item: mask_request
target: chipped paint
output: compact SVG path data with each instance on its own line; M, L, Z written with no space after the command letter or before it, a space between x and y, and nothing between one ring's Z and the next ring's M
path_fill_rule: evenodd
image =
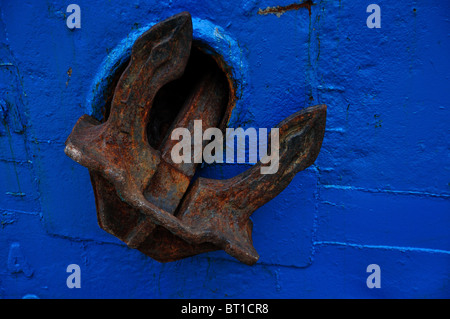
M72 75L72 68L70 67L66 73L67 73L67 76L66 87L68 86L70 79Z
M278 18L285 13L289 11L303 9L301 8L305 8L308 10L310 17L311 15L311 7L315 5L317 5L311 0L307 0L301 3L294 3L289 5L283 6L278 6L268 7L264 9L259 9L257 13L261 15L275 14Z

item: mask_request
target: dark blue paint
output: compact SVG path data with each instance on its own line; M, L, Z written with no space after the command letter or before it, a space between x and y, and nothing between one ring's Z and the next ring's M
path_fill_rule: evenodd
M317 1L309 17L308 10L289 11L279 16L258 14L259 9L290 4L289 0L177 1L79 1L82 19L81 29L69 30L65 23L65 8L72 2L48 1L4 1L1 7L0 36L0 264L0 298L81 298L111 297L156 298L296 298L329 297L388 298L450 297L450 210L449 121L450 27L448 16L450 5L442 1ZM230 121L230 127L272 127L287 116L304 107L320 103L328 104L327 130L321 152L314 166L298 174L288 188L252 216L254 224L254 245L262 257L253 268L242 264L220 251L161 265L127 246L98 228L93 195L87 170L63 155L64 142L77 119L84 113L96 115L103 88L115 63L126 56L133 39L148 26L182 10L189 10L194 18L194 36L208 43L221 54L233 70L240 98ZM214 165L203 168L202 175L217 178L231 176L246 168L234 165ZM381 29L368 29L366 7L371 3L379 4L382 11ZM81 289L66 288L67 266L73 263L81 265ZM373 262L381 266L381 289L368 289L366 267Z

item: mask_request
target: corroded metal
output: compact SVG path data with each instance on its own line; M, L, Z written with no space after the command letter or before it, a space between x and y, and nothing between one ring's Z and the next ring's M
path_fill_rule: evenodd
M89 169L96 201L98 221L101 228L119 238L128 245L159 261L172 261L205 252L221 249L246 264L254 264L259 257L252 244L252 223L249 218L254 211L279 194L290 182L296 173L311 165L318 155L324 135L326 116L326 105L318 105L304 109L290 116L278 125L280 136L279 166L278 173L263 175L260 171L261 162L232 179L222 180L199 178L192 182L197 164L174 164L169 156L173 143L169 137L172 128L183 127L193 130L193 120L201 119L204 126L224 128L234 103L229 90L214 70L204 73L170 126L153 130L148 128L156 95L163 86L181 77L191 54L192 34L192 23L189 13L183 12L157 24L137 39L133 46L130 62L118 81L111 103L109 117L102 123L87 115L82 116L77 122L66 142L65 153L74 160ZM155 148L147 141L158 140Z

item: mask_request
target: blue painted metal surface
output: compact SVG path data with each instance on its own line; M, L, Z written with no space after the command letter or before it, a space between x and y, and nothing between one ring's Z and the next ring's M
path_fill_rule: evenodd
M450 68L449 5L443 1L333 1L317 0L310 13L305 8L274 14L257 14L268 7L290 5L288 0L173 1L78 1L81 11L81 29L68 30L65 22L67 1L5 1L1 2L0 37L0 297L85 298L111 297L116 298L304 298L327 297L389 298L450 297L450 193L449 134L450 104L449 78ZM231 127L272 127L285 117L306 106L322 103L328 104L327 130L321 152L314 166L299 174L281 194L254 214L254 245L262 257L255 266L250 267L237 262L222 252L210 253L167 264L159 263L126 246L100 229L96 221L94 200L87 170L63 155L64 143L75 122L83 113L96 114L95 104L115 63L126 56L133 39L150 25L183 10L190 11L194 19L194 36L208 43L219 52L233 69L240 97L230 123ZM204 168L202 174L216 178L231 176L244 168L234 165L214 165ZM368 29L366 7L373 2L381 7L381 29ZM374 263L381 267L381 288L368 289L366 267ZM81 288L68 289L66 266L77 263L81 270Z

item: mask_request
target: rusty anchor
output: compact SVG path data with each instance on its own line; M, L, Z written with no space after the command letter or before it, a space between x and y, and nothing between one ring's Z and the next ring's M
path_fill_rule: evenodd
M225 80L214 70L204 72L176 116L171 124L158 125L152 108L162 87L180 78L184 72L192 51L192 22L189 12L182 12L154 26L139 37L134 43L129 63L116 85L112 99L109 116L106 121L101 122L85 114L78 120L66 142L65 153L74 160L89 169L95 197L98 221L101 228L117 237L128 245L161 262L172 261L202 253L221 249L242 262L250 265L255 263L259 257L252 243L252 224L250 217L253 212L279 194L291 181L296 174L313 164L319 153L324 135L326 119L326 105L318 105L306 108L288 117L279 124L279 171L275 174L260 174L260 162L244 172L230 179L217 180L200 177L193 179L198 164L174 164L170 157L170 150L174 143L168 136L171 128L180 127L192 128L194 119L202 119L205 125L224 129L235 101L228 89L229 81Z

